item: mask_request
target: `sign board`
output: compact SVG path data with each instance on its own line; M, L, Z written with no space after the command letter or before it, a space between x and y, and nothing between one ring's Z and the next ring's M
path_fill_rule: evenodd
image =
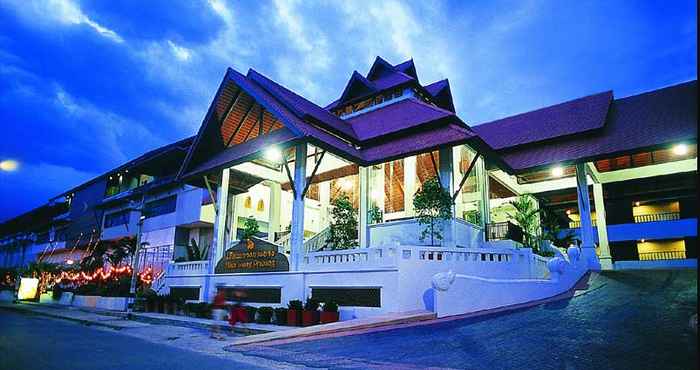
M215 270L215 274L234 273L267 272L285 271L289 271L289 263L287 257L283 254L278 252L278 245L254 237L248 240L243 240L231 248L226 251L223 257L217 264Z
M18 292L18 300L25 300L36 299L37 293L39 283L39 279L35 278L26 278L22 277L20 280L20 284Z

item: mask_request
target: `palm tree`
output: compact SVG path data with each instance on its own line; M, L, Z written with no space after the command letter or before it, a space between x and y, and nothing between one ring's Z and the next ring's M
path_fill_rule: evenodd
M561 248L567 248L573 244L575 245L577 240L578 240L575 234L569 229L563 229L559 221L559 217L551 210L545 207L543 208L541 213L542 229L542 239L550 241L555 246Z
M535 197L530 194L522 194L512 201L508 203L515 208L515 212L507 214L522 229L524 236L523 243L527 246L533 248L536 252L541 235L539 231L539 220L540 210L536 207L537 201Z

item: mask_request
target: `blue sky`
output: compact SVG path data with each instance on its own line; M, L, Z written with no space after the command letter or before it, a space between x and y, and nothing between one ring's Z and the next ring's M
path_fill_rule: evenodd
M21 163L17 172L0 172L0 221L44 203L49 198L153 148L195 134L225 69L230 66L244 73L250 66L323 106L338 97L353 70L366 73L377 54L395 64L413 57L423 84L449 77L458 113L466 123L475 124L612 88L617 98L696 78L696 1L421 1L409 2L391 1L170 1L143 1L0 0L0 124L3 130L0 160L11 158Z

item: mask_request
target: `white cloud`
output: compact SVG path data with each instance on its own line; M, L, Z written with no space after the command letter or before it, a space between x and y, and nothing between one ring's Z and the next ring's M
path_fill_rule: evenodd
M25 23L32 25L58 24L66 26L75 25L86 25L98 34L115 42L120 43L124 42L124 39L114 31L98 23L89 17L81 10L80 6L71 0L38 0L30 2L19 0L1 0L5 3L10 5Z
M171 51L176 58L181 61L189 61L192 55L192 51L186 47L180 46L169 40L167 40L167 44L168 44L171 50Z

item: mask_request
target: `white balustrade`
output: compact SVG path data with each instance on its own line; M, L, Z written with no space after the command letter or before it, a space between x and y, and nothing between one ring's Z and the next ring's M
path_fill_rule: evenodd
M205 261L197 261L185 262L171 263L168 265L168 269L167 276L181 276L202 275L208 272L209 261L203 260Z

